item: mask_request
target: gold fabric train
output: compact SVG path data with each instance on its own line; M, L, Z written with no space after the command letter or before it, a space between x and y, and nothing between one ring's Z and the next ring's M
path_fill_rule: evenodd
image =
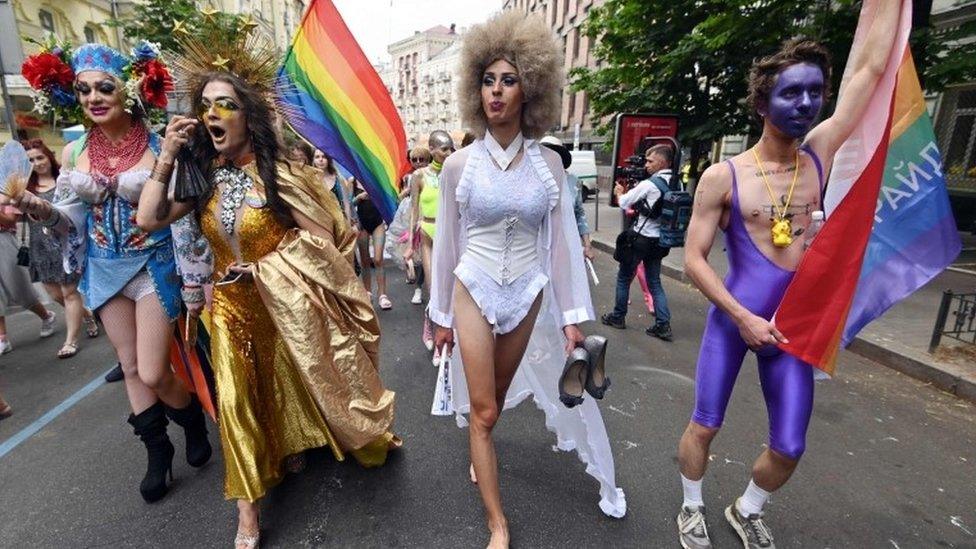
M278 170L279 194L287 206L317 223L332 235L332 239L320 237L299 229L289 229L275 251L261 258L255 265L255 281L261 297L309 391L343 450L366 450L353 453L363 465L377 464L376 450L381 446L384 460L386 445L398 446L400 441L389 433L394 417L394 393L385 388L379 376L378 361L380 335L379 324L367 294L355 273L352 260L356 237L346 225L334 195L325 188L314 169L306 168L297 174L281 163ZM252 163L246 170L255 181L260 181Z

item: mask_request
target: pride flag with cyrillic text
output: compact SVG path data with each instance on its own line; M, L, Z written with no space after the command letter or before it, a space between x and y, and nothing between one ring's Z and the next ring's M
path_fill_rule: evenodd
M789 342L779 347L829 374L833 374L840 345L848 345L863 327L943 271L958 255L962 246L948 199L940 154L908 44L911 19L912 0L903 0L899 31L878 88L855 131L836 154L824 202L827 221L804 256L773 320ZM867 5L862 13L851 54L852 59L869 29L873 11Z
M312 0L297 31L278 76L279 100L290 125L301 136L350 172L363 186L384 219L390 223L396 210L399 182L409 168L406 153L406 140L402 122L385 85L361 49L330 0Z

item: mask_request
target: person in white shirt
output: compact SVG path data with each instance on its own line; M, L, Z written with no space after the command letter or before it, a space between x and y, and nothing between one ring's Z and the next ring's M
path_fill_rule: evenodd
M653 298L655 323L646 330L647 334L670 342L673 338L670 322L670 310L660 277L662 260L668 253L669 249L659 246L660 227L657 217L648 215L662 196L661 188L652 180L659 178L669 185L672 175L671 166L674 154L672 147L663 144L650 147L645 153L645 167L650 176L628 191L620 184L615 185L614 192L621 208L637 207L638 215L630 230L637 232L632 252L620 262L617 278L615 305L613 311L602 316L602 324L621 329L626 328L625 319L628 308L629 290L639 264L643 263L647 283Z

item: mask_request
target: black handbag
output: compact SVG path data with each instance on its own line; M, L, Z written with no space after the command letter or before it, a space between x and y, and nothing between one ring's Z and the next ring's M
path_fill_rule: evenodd
M18 250L17 259L17 266L28 267L30 264L30 252L27 243L27 238L28 226L26 220L21 223L23 223L21 235L21 245Z
M638 233L643 228L647 221L647 216L639 229L634 230L632 226L622 231L616 238L615 247L613 257L617 262L622 263L630 262L632 260L638 239L643 237Z

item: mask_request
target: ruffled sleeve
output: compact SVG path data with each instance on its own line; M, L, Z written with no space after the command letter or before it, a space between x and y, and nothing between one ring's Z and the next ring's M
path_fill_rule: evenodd
M64 169L60 174L57 180L53 205L59 214L59 218L56 224L49 229L59 237L63 263L63 270L70 274L83 272L87 252L86 227L86 219L89 206L82 201L71 185L72 170Z
M443 327L453 327L453 292L455 279L454 272L460 255L462 230L460 208L460 200L466 203L470 187L468 183L463 182L464 178L470 179L471 167L467 165L471 146L451 155L445 163L440 175L439 200L435 231L436 237L433 241L431 291L428 312L430 319L436 324Z
M549 224L546 244L547 262L554 300L560 316L561 326L581 323L595 318L586 274L582 248L573 211L573 192L568 186L561 160L556 153L542 148L536 142L530 142L526 149L546 187L550 200Z

